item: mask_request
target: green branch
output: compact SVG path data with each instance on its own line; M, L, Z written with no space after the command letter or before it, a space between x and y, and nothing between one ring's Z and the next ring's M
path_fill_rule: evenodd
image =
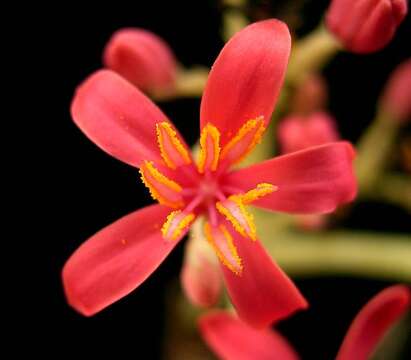
M292 276L303 277L325 275L347 275L407 282L411 282L411 242L409 236L392 234L382 234L346 231L338 231L317 233L302 233L290 230L273 234L262 233L267 250L285 271Z

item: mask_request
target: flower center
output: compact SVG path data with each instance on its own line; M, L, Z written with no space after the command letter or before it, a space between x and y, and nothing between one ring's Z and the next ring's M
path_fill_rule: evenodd
M168 122L157 123L157 135L161 157L161 167L157 168L152 161L146 161L139 167L142 180L149 189L152 197L161 203L175 209L168 216L162 228L162 234L166 240L176 240L182 236L197 216L202 215L206 216L205 236L215 250L221 261L236 273L241 273L241 261L238 255L230 232L225 224L229 222L235 230L244 237L256 240L256 230L252 216L247 210L245 206L256 200L273 192L277 189L274 185L266 183L256 184L256 188L244 190L235 188L225 183L224 176L232 165L237 163L245 157L259 141L264 130L264 122L262 117L246 122L221 150L220 143L220 131L210 123L203 128L200 138L200 151L197 166L194 165L190 152L180 139L177 133Z

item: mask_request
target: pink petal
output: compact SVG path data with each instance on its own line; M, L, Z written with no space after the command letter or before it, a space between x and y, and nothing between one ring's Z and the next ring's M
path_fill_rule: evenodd
M171 91L174 86L176 75L176 61L172 52L167 43L155 34L147 30L141 29L126 28L126 29L117 30L107 44L104 52L103 61L106 67L118 73L126 79L144 91Z
M220 145L224 146L232 135L237 133L242 124L248 120L263 116L266 124L268 124L283 82L291 46L291 40L288 28L285 24L277 20L267 20L252 24L236 34L225 46L216 60L210 73L201 104L201 129L209 122L218 128L222 136Z
M337 356L337 360L366 360L372 354L381 338L411 306L411 292L408 287L401 285L396 285L385 289L379 293L366 304L357 315L351 325L347 333Z
M216 353L219 358L226 360L297 360L299 357L289 343L278 332L267 329L261 330L253 329L242 322L235 316L223 311L216 311L202 316L199 321L199 327L203 338L210 348Z
M281 147L283 153L288 153L304 149L310 147L324 144L338 140L339 136L334 118L329 114L322 112L317 112L307 116L301 115L291 115L282 120L278 128L278 136Z
M284 273L266 252L258 240L254 241L244 238L236 232L231 232L238 254L242 261L243 268L241 274L236 274L225 266L222 267L225 282L232 302L235 307L240 318L253 327L260 328L268 326L274 322L291 315L295 311L307 308L308 304L290 279Z
M136 288L149 277L176 245L179 241L165 241L161 234L160 229L170 209L160 205L153 205L129 214L98 232L79 247L64 266L62 274L64 287L67 299L71 306L84 315L91 316L125 296Z
M320 213L331 212L339 205L350 201L355 197L357 189L356 180L353 173L353 165L354 151L350 143L344 142L335 142L284 155L231 173L224 180L228 186L239 188L244 191L256 187L258 183L265 182L278 186L278 190L256 201L253 205L275 211L282 211L292 213Z
M157 143L156 128L156 123L168 120L162 112L155 104L136 88L117 74L109 70L100 70L89 77L76 91L71 108L72 117L81 130L94 142L101 148L111 155L125 162L138 167L143 160L151 160L161 162L160 154Z

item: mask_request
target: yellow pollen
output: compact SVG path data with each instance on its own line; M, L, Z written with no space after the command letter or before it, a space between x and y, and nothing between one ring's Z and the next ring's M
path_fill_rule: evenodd
M195 218L195 216L192 212L186 215L180 220L177 220L177 223L175 223L177 216L182 213L180 209L172 212L168 215L166 220L162 227L161 231L165 239L176 240L181 235L183 230L191 224ZM171 234L168 234L173 224L175 228L173 229Z
M164 136L163 131L168 137L169 141L173 148L180 156L185 164L191 164L191 159L188 151L185 147L180 141L178 137L176 132L168 122L161 122L156 125L157 139L160 150L161 155L167 166L173 169L176 169L177 165L172 159L172 158L166 149Z
M268 183L261 183L257 185L257 187L253 189L242 195L241 196L242 203L245 205L250 204L250 203L259 199L277 190L279 188L278 187Z
M220 153L220 133L218 129L214 126L209 123L202 129L200 140L200 155L198 163L198 169L200 173L203 173L206 167L207 163L212 162L208 165L212 171L215 171L217 167ZM213 149L211 155L208 149L208 141L209 137L211 141ZM212 157L210 160L210 155Z
M254 135L244 150L239 154L236 157L232 163L234 164L239 162L243 160L254 148L261 140L263 134L265 130L264 121L263 115L259 117L248 121L240 128L235 136L226 144L221 153L221 159L226 158L229 153L233 150L235 146L241 142L250 132L257 128Z
M234 215L230 209L222 204L222 202L217 202L216 205L217 210L230 221L236 231L240 233L244 237L248 237L255 241L256 239L256 228L254 222L253 217L246 209L242 201L241 195L232 195L227 199L234 203L239 211L240 215L247 224L248 230L241 224L238 218Z
M225 256L218 246L212 234L211 226L207 222L204 228L204 232L207 240L210 244L214 250L221 262L234 273L237 275L240 275L243 269L242 261L238 254L237 250L234 244L233 239L231 235L225 227L224 225L220 224L218 228L223 235L227 243L230 252L233 258L236 263L238 268L234 267L232 263Z
M139 170L141 178L144 184L149 190L151 196L161 204L169 206L173 208L178 208L183 206L183 202L179 201L175 202L168 199L156 188L154 181L150 181L148 177L145 174L145 172L156 181L161 184L173 191L179 194L182 190L182 187L174 181L168 178L160 172L154 167L153 163L149 161L145 161Z

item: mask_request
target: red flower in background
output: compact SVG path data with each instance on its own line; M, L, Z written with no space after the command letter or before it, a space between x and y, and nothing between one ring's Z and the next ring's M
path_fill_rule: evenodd
M278 128L278 138L280 143L281 151L284 153L290 153L310 147L320 145L339 140L339 136L334 118L330 115L324 112L317 112L310 115L290 115L282 120Z
M278 332L267 329L259 331L248 326L233 315L223 311L218 311L203 316L199 321L200 330L204 340L209 346L222 360L262 360L267 359L296 360L300 358L292 347ZM379 293L364 306L357 315L349 328L337 355L336 360L364 360L368 359L384 335L411 306L411 294L410 289L402 285L396 285L385 289Z
M106 67L116 72L145 92L152 93L168 93L173 91L176 79L177 65L174 55L167 43L154 33L143 29L126 28L115 32L105 47L103 58L103 62Z
M385 111L389 112L390 115L394 117L394 119L400 122L404 122L411 119L411 59L399 65L390 76L382 97L382 103Z
M72 306L85 315L92 315L126 295L140 285L159 265L184 236L195 218L202 216L206 217L205 234L221 261L224 279L233 303L242 319L254 326L265 326L298 310L306 307L307 303L291 281L265 251L259 242L253 220L245 206L250 204L270 210L294 213L322 213L334 210L337 205L352 200L357 189L352 169L353 150L351 145L345 142L332 143L276 158L239 170L230 169L246 156L260 140L269 121L283 81L291 45L290 35L286 25L276 20L268 20L251 25L238 33L226 44L211 70L201 104L200 135L201 154L196 165L193 160L188 147L167 117L141 92L118 75L108 70L96 72L78 88L71 109L74 121L87 136L109 154L140 169L141 178L159 204L144 208L126 216L102 230L85 242L70 258L63 269L63 281L67 299Z
M333 0L326 14L326 24L328 28L338 39L346 49L356 53L368 53L380 50L390 42L399 26L407 13L407 0Z

